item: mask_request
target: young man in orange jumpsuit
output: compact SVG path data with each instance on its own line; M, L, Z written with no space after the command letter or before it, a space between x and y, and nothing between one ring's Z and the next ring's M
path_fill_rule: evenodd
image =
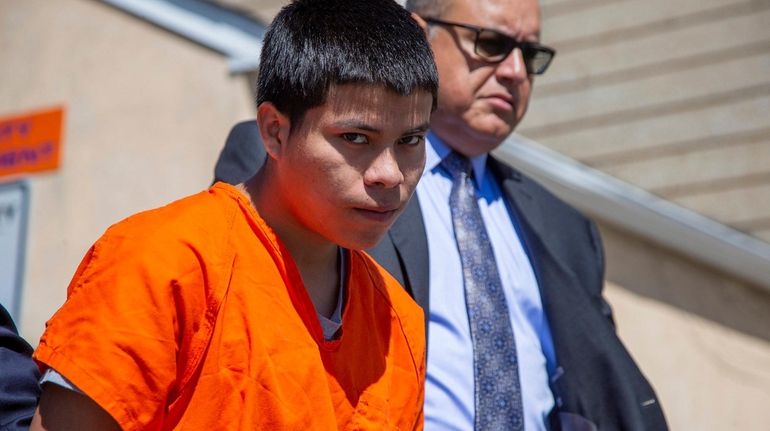
M258 83L258 123L268 156L266 164L253 178L235 187L218 182L209 190L131 217L109 228L87 253L70 284L66 304L51 318L34 356L46 372L42 397L31 429L422 429L425 338L422 312L388 273L360 250L374 246L405 207L425 166L424 139L432 109L436 106L437 77L431 51L419 26L392 0L298 0L282 9L265 37Z

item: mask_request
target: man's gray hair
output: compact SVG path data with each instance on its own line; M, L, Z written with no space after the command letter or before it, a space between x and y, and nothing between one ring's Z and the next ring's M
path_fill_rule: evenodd
M422 16L441 17L449 6L452 0L406 0L405 4L405 8L410 11Z

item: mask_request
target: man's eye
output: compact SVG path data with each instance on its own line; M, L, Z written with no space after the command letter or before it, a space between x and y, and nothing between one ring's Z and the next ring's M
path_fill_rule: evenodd
M401 138L400 143L406 145L411 145L411 146L420 144L424 139L424 137L423 136L415 135L411 135L413 136L408 136Z
M506 41L495 35L483 35L478 39L476 47L478 54L489 57L493 57L498 56L505 52L507 47Z
M365 135L357 133L345 133L341 135L343 139L351 143L358 144L364 144L368 142L367 138Z

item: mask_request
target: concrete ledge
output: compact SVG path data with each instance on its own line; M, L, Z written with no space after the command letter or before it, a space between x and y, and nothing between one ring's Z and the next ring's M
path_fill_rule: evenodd
M566 201L585 212L697 260L764 288L770 291L770 245L757 239L608 175L570 159L521 136L513 135L499 148L495 151L495 155L536 179Z

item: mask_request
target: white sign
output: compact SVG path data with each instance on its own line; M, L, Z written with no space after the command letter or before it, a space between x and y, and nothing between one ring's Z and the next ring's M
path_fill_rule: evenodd
M10 183L0 183L0 302L11 314L14 319L18 322L19 315L26 240L26 234L28 217L29 191L28 183L24 181Z

